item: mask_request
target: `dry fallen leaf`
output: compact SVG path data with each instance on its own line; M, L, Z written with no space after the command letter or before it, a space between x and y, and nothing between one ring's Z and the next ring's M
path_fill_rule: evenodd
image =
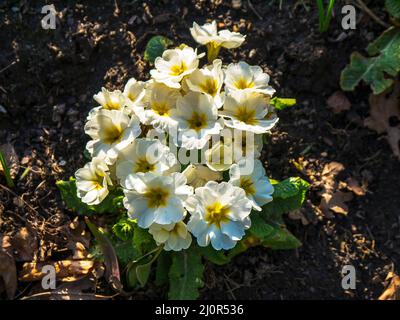
M386 278L386 281L390 281L387 287L380 297L377 299L382 300L400 300L400 277L392 272L389 272Z
M26 282L41 280L47 273L42 272L42 268L46 265L52 265L55 269L57 279L68 282L75 281L81 278L94 270L99 264L91 260L82 260L78 261L72 260L61 260L63 261L51 262L38 262L24 263L21 271L19 275L19 280Z
M348 207L345 203L345 202L350 201L353 197L352 193L348 192L336 191L333 193L326 193L322 194L322 197L321 202L319 208L325 213L330 210L336 213L340 214L347 215L348 211L349 211Z
M359 182L359 181L352 177L347 180L347 188L351 191L358 196L364 196L366 193L368 183L365 181L364 180L361 186Z
M19 230L17 234L12 237L10 241L13 254L16 261L20 262L33 261L38 250L38 245L37 238L35 232L32 228L23 227Z
M394 86L392 93L385 93L378 95L370 95L369 101L370 105L370 117L366 118L364 123L367 127L375 131L380 134L383 133L387 133L386 137L390 145L395 156L397 156L400 160L400 83L398 80Z
M17 287L17 274L16 269L15 262L12 256L0 249L0 295L4 289L8 298L13 300ZM2 284L5 285L2 290Z
M336 162L332 162L325 165L322 171L321 181L320 185L322 189L320 193L321 197L319 208L327 218L333 218L332 212L345 215L347 214L349 209L345 202L350 201L353 195L349 192L345 192L338 190L347 185L336 179L337 175L344 170L343 164Z
M350 101L348 99L345 94L341 91L335 91L327 100L327 104L333 111L336 114L350 109L351 105Z

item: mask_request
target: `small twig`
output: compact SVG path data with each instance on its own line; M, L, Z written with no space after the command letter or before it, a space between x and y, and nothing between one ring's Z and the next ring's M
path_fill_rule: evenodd
M383 21L372 12L362 0L357 0L358 6L367 14L376 22L385 28L388 28L389 26L389 24L388 24Z
M21 200L27 207L35 213L38 214L38 211L35 209L29 204L21 197L13 191L7 187L1 184L0 183L0 188L4 189L4 190L9 192L10 193L14 196Z
M258 19L262 20L263 19L262 17L257 11L253 5L250 0L247 1L248 3L249 8L253 11L252 12L258 17Z
M0 73L4 72L6 70L18 62L18 60L16 60L14 61L7 66L0 70Z

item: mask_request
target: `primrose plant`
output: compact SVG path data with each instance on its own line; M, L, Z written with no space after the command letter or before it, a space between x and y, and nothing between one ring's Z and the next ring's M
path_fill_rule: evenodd
M260 66L252 66L243 61L226 65L217 57L221 48L237 48L246 40L244 35L226 30L217 31L216 21L201 26L195 23L190 30L193 37L199 44L206 46L208 62L201 62L204 54L184 44L168 49L172 42L168 39L158 36L150 39L144 57L155 65L149 80L144 82L130 79L123 90L108 91L104 88L93 96L98 105L90 111L84 129L90 139L86 146L86 156L90 161L75 172L75 179L56 182L69 209L86 216L86 220L98 243L104 259L115 256L118 260L112 268L123 266L125 272L121 282L131 288L144 287L150 278L157 285L168 287L170 299L196 299L203 284L203 264L205 260L220 265L228 263L232 257L255 245L276 249L294 249L301 244L285 227L282 214L301 208L309 184L299 178L289 178L280 182L269 178L260 159L266 136L278 121L276 112L294 104L296 100L273 97L275 91L269 83L270 78ZM93 221L96 215L102 215L103 227L96 227ZM93 254L95 258L99 256L95 249Z

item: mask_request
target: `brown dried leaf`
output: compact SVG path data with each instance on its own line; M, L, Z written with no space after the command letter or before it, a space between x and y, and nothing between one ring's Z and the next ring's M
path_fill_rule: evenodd
M360 184L355 178L352 177L347 180L347 188L351 191L358 196L364 196L366 193L367 188L367 184L366 182L361 185Z
M353 197L352 193L348 192L336 191L333 193L326 193L322 194L322 197L321 202L319 207L323 212L324 214L330 210L336 213L340 214L347 215L349 209L345 202L350 201Z
M345 94L341 91L336 91L327 99L327 103L330 108L332 108L333 112L336 114L350 109L351 105L350 101L348 99Z
M375 95L371 94L369 99L370 107L370 116L364 122L365 126L379 133L387 133L386 137L390 145L395 156L400 159L400 83L398 80L395 84L391 93L383 93L379 95Z
M386 278L386 280L390 280L389 284L385 290L378 299L381 300L400 300L400 277L392 272L389 272Z
M9 299L13 299L17 288L17 275L15 262L12 256L0 249L0 294L4 289ZM4 284L3 290L1 284Z
M22 227L15 236L11 237L11 247L16 261L21 262L30 261L34 260L36 254L38 250L38 244L36 235L34 230L30 228Z
M63 261L51 262L38 262L24 263L21 271L19 275L19 280L26 282L41 280L46 274L42 272L42 268L46 265L52 265L55 269L57 279L68 282L75 281L81 278L94 270L99 264L91 260L82 260L78 261L72 260L61 260Z

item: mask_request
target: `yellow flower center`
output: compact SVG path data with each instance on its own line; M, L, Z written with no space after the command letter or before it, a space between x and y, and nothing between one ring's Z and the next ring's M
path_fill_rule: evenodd
M248 81L248 80L244 78L239 78L235 83L235 87L238 89L243 89L250 88L254 87L254 82L252 81Z
M177 65L173 65L170 70L170 75L173 76L178 76L185 72L187 70L187 66L186 66L185 62L181 62L181 63Z
M142 157L137 160L134 167L134 171L135 173L140 172L151 172L155 170L155 164L152 164L147 161L146 157Z
M241 177L240 180L240 187L245 191L247 195L253 195L257 192L256 191L253 181L248 177Z
M103 188L102 184L98 181L93 181L94 188L95 190L99 190L103 189Z
M149 208L155 208L164 207L167 205L167 201L170 194L169 191L164 189L160 187L156 187L148 189L145 193L143 197L147 200L147 204Z
M238 120L250 125L253 125L257 123L258 122L256 118L255 119L256 113L256 111L254 110L250 110L245 106L241 107L238 107L236 114L237 115L235 115Z
M105 144L112 144L120 141L122 137L123 133L123 131L121 127L114 124L110 125L109 125L103 128L102 132L100 134L101 137Z
M167 103L163 102L154 102L151 107L155 113L156 113L161 116L168 116L170 108L169 107Z
M188 124L190 129L195 129L193 130L199 131L207 125L207 116L204 114L202 114L195 112L194 111L190 119L187 120Z
M216 80L212 78L209 78L199 85L199 86L202 91L214 97L217 93L218 89L218 84Z
M130 92L128 93L128 97L131 101L135 101L137 97L137 96L134 92Z
M223 223L229 221L229 216L230 208L226 206L222 206L220 202L215 202L215 203L211 205L206 207L205 221L209 224L208 225L214 224L215 225L219 228L221 228L221 223Z

